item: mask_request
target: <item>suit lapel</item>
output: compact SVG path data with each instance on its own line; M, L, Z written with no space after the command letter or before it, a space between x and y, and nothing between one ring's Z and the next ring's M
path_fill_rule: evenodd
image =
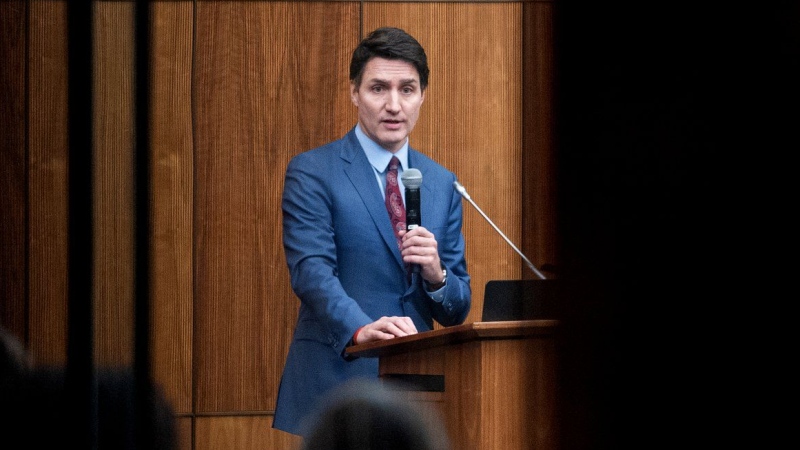
M404 267L384 202L372 168L352 130L347 135L341 151L341 158L348 163L344 165L344 170L364 203L377 230L392 253L398 265Z

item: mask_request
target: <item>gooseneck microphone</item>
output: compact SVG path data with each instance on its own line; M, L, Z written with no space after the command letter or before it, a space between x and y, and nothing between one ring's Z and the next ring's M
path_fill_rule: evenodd
M503 238L519 255L525 262L528 266L540 279L545 280L546 278L530 261L506 236L477 205L471 198L464 187L458 181L454 181L453 185L458 193L464 198L469 201L472 205L484 218Z
M405 188L406 220L406 229L411 230L421 225L420 200L420 187L422 183L422 174L418 169L410 168L403 171L400 177ZM419 264L413 264L412 269L413 273L420 273L420 268Z

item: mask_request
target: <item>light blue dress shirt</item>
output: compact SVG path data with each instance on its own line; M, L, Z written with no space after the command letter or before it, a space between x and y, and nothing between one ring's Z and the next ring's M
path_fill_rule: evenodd
M402 179L403 170L408 168L408 148L409 140L407 139L403 146L396 152L392 153L379 145L367 136L361 129L360 125L356 125L355 130L356 137L364 150L368 160L372 166L376 177L377 182L382 194L385 199L385 191L387 167L393 156L396 156L400 162L400 167L398 170L398 182L403 201L405 206L405 191ZM443 300L445 285L436 291L428 291L426 284L426 290L433 300L441 302Z
M356 137L364 150L369 162L372 166L382 194L385 198L386 173L388 164L394 155L400 160L400 167L398 170L398 182L403 201L405 206L405 191L401 177L404 170L408 168L408 138L402 147L396 153L392 153L380 146L364 134L359 124L355 128Z

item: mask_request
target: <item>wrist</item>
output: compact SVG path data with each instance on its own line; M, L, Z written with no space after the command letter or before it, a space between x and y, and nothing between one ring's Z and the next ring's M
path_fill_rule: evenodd
M433 283L426 280L425 281L426 286L429 291L435 291L442 288L446 285L447 277L447 272L443 265L442 268L442 276L441 280L437 283Z

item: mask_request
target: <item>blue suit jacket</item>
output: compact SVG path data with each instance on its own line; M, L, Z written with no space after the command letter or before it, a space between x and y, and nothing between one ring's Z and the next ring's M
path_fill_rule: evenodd
M421 225L433 233L437 239L439 253L448 275L443 300L437 303L425 292L421 277L415 275L409 282L374 172L352 129L341 139L298 155L291 160L287 168L282 202L284 247L293 289L301 301L298 319L281 381L273 427L296 434L303 434L303 419L314 420L309 415L324 394L346 380L356 377L377 377L378 361L374 358L347 359L344 350L357 329L384 316L409 316L420 332L433 329L433 319L445 326L460 324L466 319L471 303L471 293L464 255L461 196L453 189L454 174L419 152L409 148L409 165L422 173L423 181L420 191Z

